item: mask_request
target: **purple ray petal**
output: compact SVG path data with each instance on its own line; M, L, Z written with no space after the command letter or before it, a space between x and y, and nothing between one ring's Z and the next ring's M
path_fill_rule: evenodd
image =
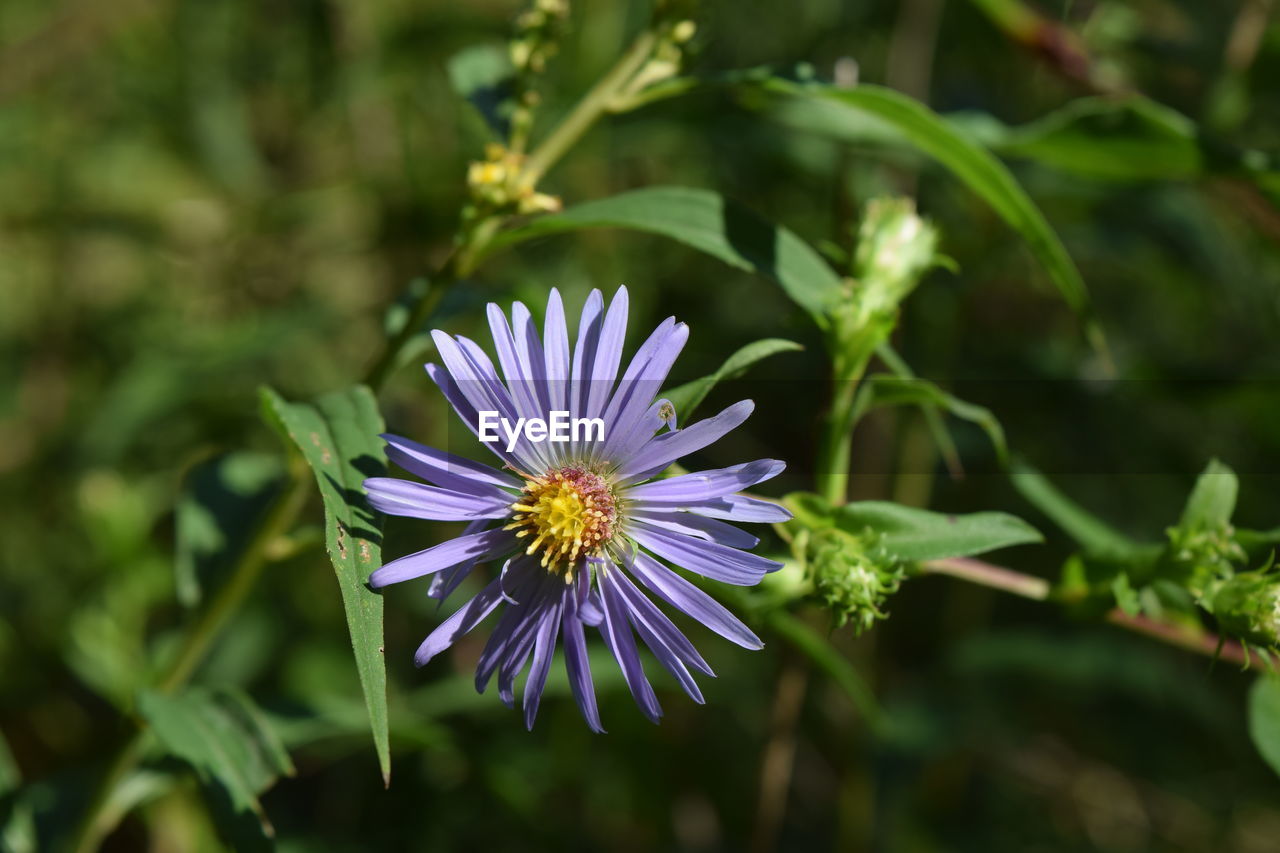
M640 709L652 722L657 723L662 713L660 705L648 680L644 673L627 615L625 604L614 588L606 583L599 583L604 604L604 619L600 629L606 645L619 663L624 679ZM604 572L617 571L616 567L611 567Z
M755 585L767 573L781 568L781 563L747 552L651 526L644 522L634 521L628 528L628 533L640 545L678 566L721 582L744 586Z
M526 418L542 417L543 413L535 390L533 376L528 369L524 368L518 354L515 339L506 316L496 304L490 303L487 307L489 324L501 367L505 376L519 415Z
M370 586L376 589L443 570L466 561L478 561L490 558L514 548L516 541L512 532L497 528L490 530L446 541L432 547L387 563L372 573L369 579Z
M643 552L637 552L628 568L646 587L663 600L726 639L747 649L761 649L763 645L759 638L736 617L702 590Z
M778 460L764 459L720 469L714 469L677 476L636 485L625 492L626 499L640 506L654 505L687 506L694 502L712 500L754 485L774 477L784 469L785 463Z
M566 410L568 399L568 385L570 370L568 333L561 296L556 288L551 288L546 309L544 332L545 360L545 373L547 381L551 410Z
M586 403L583 407L583 417L597 417L604 411L611 397L621 361L625 338L629 307L629 295L626 287L621 285L612 300L603 323L598 344L591 364L584 366L583 377L588 382Z
M499 582L496 578L485 586L483 590L463 605L432 631L422 643L415 654L415 664L420 667L425 665L435 656L451 646L460 638L471 631L493 612L502 600Z
M674 676L688 695L700 704L705 701L696 682L679 656L644 616L635 610L627 599L621 585L615 592L627 603L629 620L645 644L662 666ZM613 572L602 578L602 584L615 585L620 572Z
M690 502L682 506L690 511L707 517L732 521L756 523L778 523L787 521L793 517L790 511L778 503L742 495L727 495L721 498Z
M438 488L407 480L385 477L364 479L363 484L370 505L379 511L391 515L436 520L471 520L500 518L510 514L510 506L515 498L508 494L482 496Z
M507 605L498 623L488 640L477 663L475 681L477 692L483 693L493 673L505 658L513 633L528 616L538 586L545 576L534 562L522 556L511 561L514 565L507 575L514 577L514 583L506 589L505 595L509 601L514 598L516 603ZM530 571L519 572L521 565L534 567Z
M526 728L532 730L554 654L565 599L571 597L571 590L566 587L548 594L549 603L538 624L530 672L524 688L522 701Z
M442 603L465 579L474 569L477 564L474 560L461 563L455 566L432 575L427 595L438 600ZM465 527L462 536L471 535L483 531L490 521L481 519L470 523Z
M630 517L642 520L653 526L687 535L693 536L733 548L748 549L754 548L759 542L758 538L732 525L696 514L672 508L660 509L632 509L627 512Z
M675 625L631 580L625 572L611 572L610 576L627 603L633 617L641 619L649 626L654 633L661 637L665 645L684 663L708 676L714 677L715 673L705 661L695 647Z
M727 408L715 416L695 423L684 429L654 437L641 448L628 456L627 461L620 466L615 475L620 480L644 479L660 472L678 459L712 444L745 421L755 407L751 400L744 400Z
M598 733L604 732L599 715L585 640L583 624L578 611L577 596L572 594L566 598L562 619L562 629L565 651L565 668L574 697L590 729ZM584 585L581 574L578 583Z
M551 407L546 380L545 357L541 341L529 310L522 302L514 302L512 308L512 330L523 375L529 377L531 390L536 398L541 411L546 413Z
M689 329L684 323L675 323L659 338L646 357L639 351L619 384L603 417L610 430L604 445L602 457L612 459L615 435L626 435L633 420L641 417L656 397L670 370L688 338ZM664 327L660 327L651 339L656 338Z
M501 494L503 488L519 490L522 485L519 480L490 466L423 445L403 437L385 433L380 436L386 443L388 459L411 473L440 487L477 494Z

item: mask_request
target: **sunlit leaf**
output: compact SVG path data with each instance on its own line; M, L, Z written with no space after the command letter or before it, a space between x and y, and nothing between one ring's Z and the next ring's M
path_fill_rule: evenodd
M640 189L570 207L562 213L538 218L498 237L491 247L496 250L544 236L591 228L622 228L663 235L717 258L730 265L772 279L823 328L827 326L826 311L842 297L841 279L816 251L791 231L710 190L663 186Z
M363 479L385 473L385 456L379 436L385 429L373 393L363 385L321 396L313 403L289 403L268 387L261 390L265 418L300 451L314 472L324 504L327 551L337 574L360 681L369 714L371 728L384 779L389 782L390 765L383 630L383 599L366 586L367 577L381 564L381 516L368 507L362 487Z
M911 405L934 411L941 409L961 419L976 424L986 433L1001 463L1007 462L1007 447L1002 427L991 411L981 406L964 401L945 391L930 381L917 378L879 374L867 377L866 404L868 409L885 406Z
M763 339L744 346L734 353L713 373L686 383L663 393L663 397L671 402L681 422L687 423L693 412L706 396L719 382L739 376L755 363L777 353L802 350L802 345L783 339Z

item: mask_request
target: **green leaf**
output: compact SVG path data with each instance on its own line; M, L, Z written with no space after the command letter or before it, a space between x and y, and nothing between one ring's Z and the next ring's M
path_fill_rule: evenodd
M379 435L385 430L373 391L362 385L320 396L314 403L288 403L270 388L260 389L265 417L279 432L296 446L315 474L325 509L325 533L328 554L337 574L355 658L384 782L389 785L390 766L385 663L383 648L383 599L365 585L369 574L380 565L381 517L368 506L362 487L363 479L385 473L385 456Z
M250 812L257 817L264 833L271 837L274 833L257 797L281 775L294 775L293 765L280 742L252 701L238 690L193 687L175 695L145 690L139 695L138 710L166 752L189 763L206 782L214 782L223 788L237 813Z
M865 501L845 504L833 510L833 520L838 527L851 533L858 534L870 529L880 534L882 545L897 558L907 561L919 561L975 555L1013 545L1043 542L1040 533L1017 517L1001 512L984 512L962 515L944 514L882 501Z
M1152 546L1143 545L1122 534L1072 501L1039 472L1025 464L1017 463L1009 474L1014 486L1024 498L1044 514L1091 555L1124 560L1150 554Z
M1100 352L1106 350L1102 336L1092 317L1089 297L1081 275L1057 235L1005 166L991 153L959 132L927 107L911 98L889 89L868 85L846 88L815 84L800 84L775 78L761 84L765 90L797 98L815 100L840 106L851 120L862 120L866 117L890 126L915 147L947 168L990 205L1028 244L1065 300L1083 319L1087 333Z
M1124 181L1183 180L1200 176L1205 165L1194 121L1176 111L1135 93L1119 97L1089 97L1077 99L1031 123L1016 127L1008 127L989 116L951 115L948 120L1000 154L1031 159L1053 168L1092 178Z
M1259 753L1275 772L1280 775L1280 677L1273 675L1263 675L1256 679L1251 688L1248 699L1248 725L1251 738Z
M693 412L711 390L721 381L735 378L745 372L751 365L772 355L782 352L803 350L800 344L784 339L762 339L742 347L732 355L713 373L683 384L664 393L664 397L672 404L680 421L687 423Z
M1238 492L1238 478L1229 467L1214 459L1209 462L1204 471L1200 474L1183 510L1179 526L1188 529L1216 528L1228 524L1234 511Z
M242 550L254 527L253 522L268 506L278 491L283 471L277 455L245 451L221 455L197 465L186 478L175 509L175 559L174 563L177 597L184 606L191 607L200 602L202 581L216 576Z
M624 228L665 236L717 258L734 267L762 275L778 283L791 299L811 314L820 327L827 328L826 312L842 298L842 281L815 250L788 229L768 221L748 209L709 190L662 186L640 189L570 207L562 213L541 217L497 237L490 246L495 251L539 237L591 228Z

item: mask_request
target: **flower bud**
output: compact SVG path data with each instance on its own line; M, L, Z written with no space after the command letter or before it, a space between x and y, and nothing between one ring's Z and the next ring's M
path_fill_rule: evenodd
M1169 528L1166 532L1170 542L1166 550L1165 575L1182 584L1199 601L1206 601L1211 591L1218 582L1235 574L1236 566L1244 563L1247 557L1243 549L1236 541L1234 528L1228 523L1190 528L1180 527Z
M883 198L869 201L859 231L853 273L859 284L858 300L863 313L868 314L895 307L913 290L920 278L937 260L938 232L932 225L917 214L914 201L908 198Z
M1280 648L1280 574L1265 570L1239 573L1221 585L1212 599L1212 610L1223 631L1245 641L1270 648Z
M841 626L852 621L856 633L861 633L873 626L876 620L888 617L883 607L889 596L896 592L905 574L905 568L888 554L879 544L879 537L871 531L856 536L838 528L826 528L811 531L804 549L805 564L816 593L822 598Z

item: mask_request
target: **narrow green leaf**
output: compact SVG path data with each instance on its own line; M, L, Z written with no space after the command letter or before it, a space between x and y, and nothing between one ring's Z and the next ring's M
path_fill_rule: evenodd
M1129 538L1116 530L1072 501L1039 472L1024 464L1018 463L1009 474L1014 486L1025 499L1044 514L1091 555L1125 560L1147 553L1151 548Z
M371 729L384 780L389 785L390 766L385 663L383 648L383 599L366 586L367 577L381 562L381 516L368 507L361 484L366 477L383 475L386 465L380 435L385 428L372 391L362 385L320 396L314 403L288 403L269 387L260 390L266 419L301 452L315 475L324 504L327 551L338 578L359 677L369 714Z
M274 833L257 797L281 775L293 775L294 768L279 740L247 696L229 689L212 690L193 686L179 694L171 695L154 691L144 691L139 695L138 710L166 752L189 763L206 782L214 782L223 788L236 812L249 812L256 815L265 834L271 837Z
M763 218L748 209L709 190L662 186L640 189L570 207L562 213L539 218L498 236L491 245L491 251L508 247L539 237L591 228L624 228L665 236L717 258L734 267L760 274L778 283L790 298L812 315L821 328L827 327L826 311L842 298L842 281L815 250L790 231Z
M1274 771L1280 774L1280 677L1273 675L1264 675L1257 678L1251 687L1248 699L1248 728L1255 747L1263 758Z
M1213 458L1199 476L1183 510L1180 526L1186 529L1192 529L1218 527L1229 523L1235 508L1238 491L1238 478L1230 468Z
M981 406L964 401L945 391L930 381L917 378L884 374L876 374L867 378L867 408L908 405L920 407L927 411L945 410L954 416L977 425L986 433L1002 465L1007 464L1007 445L1002 427L991 411Z
M1088 334L1096 347L1104 349L1102 336L1092 317L1088 293L1081 276L1058 236L1006 167L991 153L958 131L926 106L894 90L868 85L846 88L816 84L802 84L775 78L762 84L765 90L802 99L811 99L842 106L856 120L868 116L890 126L914 146L946 167L983 199L1026 241L1067 303L1082 317Z
M984 512L962 515L944 514L882 501L851 502L833 510L835 525L856 535L869 529L881 534L883 546L897 558L908 561L918 561L975 555L1009 546L1043 541L1039 532L1017 517L1002 512Z
M1077 99L1029 124L1009 128L990 116L950 115L946 119L1001 155L1031 159L1049 167L1091 178L1122 181L1183 180L1200 176L1205 165L1194 121L1182 114L1138 94L1115 97L1089 97Z
M711 390L721 381L735 378L745 372L751 365L772 355L782 352L803 350L800 344L784 339L762 339L742 347L732 355L713 373L683 384L662 394L672 404L681 423L688 423L693 412Z
M175 577L178 600L185 606L192 607L199 603L202 584L221 570L241 551L254 527L252 522L271 502L278 490L283 473L278 455L241 451L219 456L197 465L186 477L175 510Z

